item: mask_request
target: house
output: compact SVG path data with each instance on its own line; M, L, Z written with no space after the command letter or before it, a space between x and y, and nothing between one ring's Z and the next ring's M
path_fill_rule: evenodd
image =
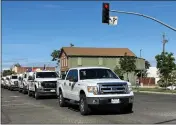
M12 66L12 71L13 71L18 74L21 73L23 73L29 71L29 70L34 71L37 69L43 70L45 68L43 67L18 67L14 66L13 68ZM55 67L46 67L46 70L55 71Z
M147 71L147 77L151 77L155 78L155 84L157 84L157 82L158 82L160 78L158 72L159 72L157 68L155 67L149 67L149 69Z
M70 68L82 66L102 66L110 68L112 71L117 66L115 65L119 65L120 58L124 56L125 52L126 53L130 56L132 56L136 57L136 56L132 51L127 48L90 48L72 47L63 47L59 56L60 60L60 67L61 73L64 73ZM136 66L137 70L141 70L145 69L145 60L141 58L136 58ZM129 81L135 84L136 78L134 74L134 73L130 73L129 76Z

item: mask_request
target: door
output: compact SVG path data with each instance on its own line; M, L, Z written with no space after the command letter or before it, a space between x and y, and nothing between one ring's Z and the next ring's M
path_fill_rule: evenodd
M63 84L63 88L65 95L65 97L70 99L70 89L69 91L70 84L69 86L70 82L69 79L71 78L73 70L72 72L72 70L68 70L70 71L68 72Z
M78 82L78 69L77 71L76 69L72 71L71 81L70 79L69 84L69 89L67 89L71 91L69 92L71 97L70 96L71 99L79 101L79 88L80 84Z

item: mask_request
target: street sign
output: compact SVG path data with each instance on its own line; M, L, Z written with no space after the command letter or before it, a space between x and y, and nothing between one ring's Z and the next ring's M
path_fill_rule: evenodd
M110 16L109 21L109 25L117 25L118 21L118 17L116 16Z

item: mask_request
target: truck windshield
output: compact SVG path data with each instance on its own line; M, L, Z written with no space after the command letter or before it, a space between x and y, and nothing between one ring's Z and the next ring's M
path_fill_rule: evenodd
M17 76L13 76L10 78L14 79L17 79Z
M105 79L109 78L114 79L120 79L109 69L82 69L78 72L80 72L80 80L89 79Z
M54 78L58 77L57 73L55 72L37 72L36 74L36 78Z

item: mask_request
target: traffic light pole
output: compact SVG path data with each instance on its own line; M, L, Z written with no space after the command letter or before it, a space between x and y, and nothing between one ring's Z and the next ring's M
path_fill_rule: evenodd
M110 10L110 12L122 13L126 14L130 14L140 16L147 18L148 18L161 24L169 28L170 29L174 30L175 32L176 30L176 28L173 27L155 18L150 16L138 13L132 12L121 11L115 10Z

